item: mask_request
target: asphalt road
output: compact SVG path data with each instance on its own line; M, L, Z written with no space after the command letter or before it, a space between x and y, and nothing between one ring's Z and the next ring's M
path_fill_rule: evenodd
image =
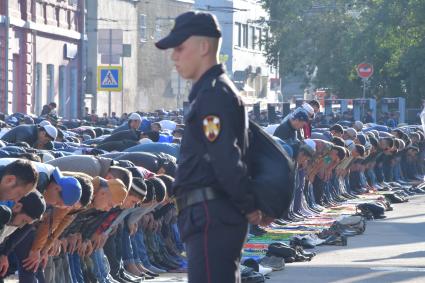
M271 279L265 282L271 283L292 282L336 283L373 282L404 282L425 282L425 196L415 196L407 203L393 205L394 211L386 212L387 218L382 220L368 221L366 231L363 235L349 238L347 247L320 247L316 249L317 255L311 262L287 264L283 271L271 273Z
M316 248L317 255L311 262L287 264L284 270L272 273L267 283L297 282L308 283L367 283L371 282L376 283L398 282L409 283L417 282L425 283L425 196L412 197L408 203L393 205L394 210L386 213L387 219L367 222L366 232L362 235L349 238L347 247L338 247L330 246ZM187 282L185 274L169 274L148 282L160 282L164 283L173 282ZM14 283L18 280L6 280L7 283Z

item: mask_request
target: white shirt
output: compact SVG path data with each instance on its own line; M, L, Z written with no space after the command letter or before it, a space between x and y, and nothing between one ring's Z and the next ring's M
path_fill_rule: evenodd
M168 120L163 120L159 122L161 126L162 129L165 130L174 131L176 129L176 125L177 125L174 121Z
M1 230L0 231L0 244L4 242L7 237L9 236L19 228L15 226L13 226L5 225L3 229Z

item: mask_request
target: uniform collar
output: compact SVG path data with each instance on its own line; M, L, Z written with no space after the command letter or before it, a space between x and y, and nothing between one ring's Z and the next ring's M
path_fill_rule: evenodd
M217 64L204 73L200 78L193 86L191 92L189 96L189 102L191 102L196 98L199 91L204 83L213 78L215 78L219 76L224 73L225 73L224 66L221 64Z

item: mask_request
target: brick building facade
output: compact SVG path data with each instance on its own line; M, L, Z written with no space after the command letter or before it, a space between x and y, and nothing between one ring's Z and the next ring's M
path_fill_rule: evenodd
M20 112L31 114L40 114L43 105L53 101L57 103L59 115L70 118L78 117L81 112L83 99L81 95L82 91L82 46L84 18L84 0L9 0L0 2L0 111L6 113Z

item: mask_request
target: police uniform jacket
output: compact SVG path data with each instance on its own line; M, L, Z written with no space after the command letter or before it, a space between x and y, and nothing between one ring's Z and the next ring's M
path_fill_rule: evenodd
M237 95L237 91L231 81L226 75L222 65L215 65L209 70L195 83L189 96L190 108L185 117L185 127L184 134L181 144L180 154L176 176L175 186L177 197L181 196L191 191L204 187L211 187L231 200L234 205L244 214L256 210L254 196L248 191L249 181L245 160L248 139L247 135L248 121L243 103Z

